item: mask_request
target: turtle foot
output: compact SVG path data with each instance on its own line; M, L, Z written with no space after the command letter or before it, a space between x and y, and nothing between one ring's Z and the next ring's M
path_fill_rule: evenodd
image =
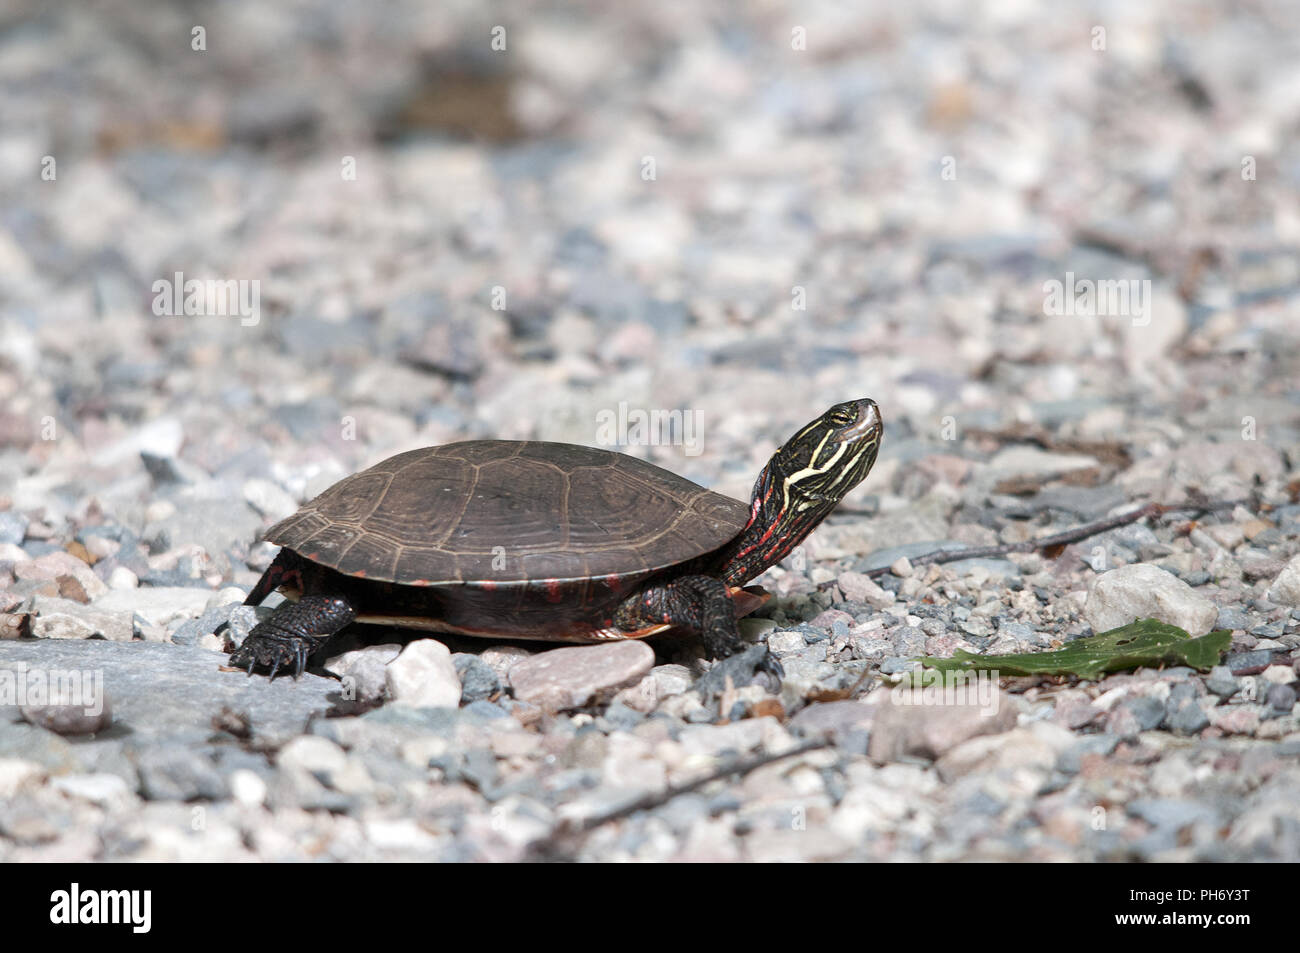
M774 693L780 690L784 670L765 644L758 644L746 648L719 660L696 684L696 688L706 699L722 693L729 679L733 686L740 687L757 684Z
M280 670L292 668L296 680L305 670L307 659L332 636L355 618L355 612L344 598L312 595L302 597L296 602L286 602L277 607L270 617L254 627L241 645L230 655L230 666L246 668L250 676L257 667L268 669L272 681Z
M250 677L257 668L269 669L269 677L272 682L281 670L292 670L295 679L301 676L306 667L307 659L324 640L293 634L269 633L257 634L251 633L229 658L231 667L246 668Z

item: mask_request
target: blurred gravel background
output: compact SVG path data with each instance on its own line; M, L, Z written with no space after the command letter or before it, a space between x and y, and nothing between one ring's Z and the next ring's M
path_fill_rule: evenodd
M1294 3L632 3L126 3L62 6L7 0L0 21L0 672L103 671L113 723L68 724L53 706L0 704L0 860L45 859L1161 859L1300 859L1300 725L1294 659L1300 633L1300 6ZM339 683L322 673L270 684L219 669L253 613L235 607L274 553L256 534L337 479L398 451L475 436L598 442L598 414L625 407L691 411L701 428L698 455L668 444L624 448L742 500L775 445L833 401L875 397L888 428L877 470L799 555L761 580L781 598L746 628L780 655L790 676L778 697L751 686L718 702L691 687L708 666L684 646L585 648L540 680L528 648L479 644L358 649L326 666L387 703L361 715L337 709ZM1004 682L998 714L891 707L876 677L914 668L916 655L1045 649L1092 632L1106 618L1153 613L1197 633L1231 628L1232 652L1214 672L1142 671L1092 683ZM1142 504L1202 498L1241 505L1113 530L1048 559L1033 555L914 569L898 560L936 547L1019 541ZM570 838L554 832L749 754L828 735L836 747L790 758ZM156 314L156 285L178 274L256 283L255 314ZM1149 280L1146 316L1045 314L1046 282Z

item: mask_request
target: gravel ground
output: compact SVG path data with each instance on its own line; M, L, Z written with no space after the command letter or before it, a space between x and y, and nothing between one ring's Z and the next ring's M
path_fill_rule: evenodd
M978 22L960 5L518 3L487 12L478 3L102 4L76 9L18 0L0 11L0 841L0 860L522 860L1300 860L1300 656L1300 41L1294 3L981 4ZM257 534L341 477L402 450L480 436L602 443L605 414L683 410L684 439L633 439L623 448L741 500L775 445L833 401L875 397L887 430L875 472L793 557L758 580L777 597L743 627L783 660L785 684L711 692L707 663L689 643L547 648L359 630L298 681L251 679L222 666L257 614L238 605L276 551ZM1221 667L1116 673L1096 682L1005 678L965 704L903 705L886 682L926 655L1047 650L1141 614L1233 638ZM1230 501L1118 528L1053 552L912 567L920 552L1022 541L1152 502ZM108 698L102 712L49 704L40 688L80 672ZM186 280L230 280L240 296L185 309ZM821 746L657 799L750 757Z

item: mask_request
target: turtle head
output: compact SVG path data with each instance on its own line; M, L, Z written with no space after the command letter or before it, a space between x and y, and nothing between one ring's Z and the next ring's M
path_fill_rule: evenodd
M878 407L873 400L865 398L834 405L791 437L776 453L769 465L781 478L779 489L788 494L790 507L796 512L816 507L827 500L832 507L863 480L875 462L883 428Z
M884 429L877 403L868 397L835 404L788 439L764 468L754 486L748 525L725 550L722 574L729 585L742 585L789 554L869 472L875 461Z

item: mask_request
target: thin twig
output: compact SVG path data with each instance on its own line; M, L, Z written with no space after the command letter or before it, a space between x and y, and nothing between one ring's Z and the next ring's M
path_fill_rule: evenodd
M1189 511L1206 512L1232 509L1239 505L1254 505L1255 501L1247 500L1205 501L1176 504L1149 503L1123 514L1083 524L1064 531L1020 542L973 548L937 550L909 559L913 567L938 564L973 558L992 558L1015 552L1031 552L1061 546L1080 541L1103 532L1149 518L1157 518L1173 512ZM865 575L875 577L891 572L891 567L885 566L867 571ZM819 585L818 589L823 590L835 584L834 579Z
M587 833L597 828L626 818L641 811L653 810L681 795L693 792L715 781L723 780L736 775L744 776L759 768L784 759L833 746L834 742L829 738L806 741L792 748L779 752L769 752L732 762L694 780L646 794L617 808L593 815L579 821L562 821L551 835L531 845L530 851L534 856L550 858L567 838Z

